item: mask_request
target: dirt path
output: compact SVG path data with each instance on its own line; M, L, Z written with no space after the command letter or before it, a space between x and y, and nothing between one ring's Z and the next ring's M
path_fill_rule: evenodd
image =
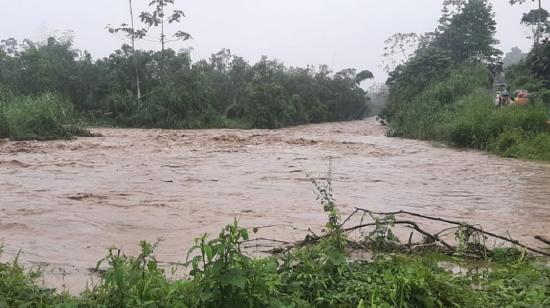
M308 226L319 230L324 223L324 216L316 201L312 186L303 171L315 176L324 176L328 169L328 161L332 159L334 190L339 207L346 213L359 206L383 210L404 209L482 224L488 229L536 244L531 236L550 234L550 164L505 159L473 151L461 151L417 141L383 137L383 128L370 119L365 121L311 125L279 130L181 130L97 129L104 137L52 142L0 142L0 241L5 244L2 260L11 260L20 248L24 264L47 264L47 285L63 285L71 291L82 289L88 279L89 271L111 246L121 247L128 253L136 253L139 240L165 239L156 253L162 262L182 262L194 238L206 232L216 234L226 224L238 218L243 226L281 225L277 227L262 230L260 236L291 240L302 239Z

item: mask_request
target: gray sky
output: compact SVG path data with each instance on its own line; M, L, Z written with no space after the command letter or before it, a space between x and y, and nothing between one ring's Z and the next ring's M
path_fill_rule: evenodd
M186 12L187 17L179 27L193 36L194 40L169 46L173 48L193 47L193 59L205 58L222 48L229 48L233 53L254 61L264 54L283 61L288 65L300 66L326 64L337 70L348 67L373 70L377 81L384 81L386 76L381 67L384 40L395 32L426 32L434 29L440 16L441 0L435 0L255 0L176 0L178 8ZM128 20L128 0L25 0L11 1L1 0L0 38L14 37L18 39L29 38L42 41L50 34L67 29L75 30L75 47L90 51L95 58L106 56L122 43L105 30L106 24L119 24ZM530 2L521 6L510 6L507 0L493 0L498 24L498 38L501 42L499 47L506 52L516 45L525 51L529 49L530 41L525 37L529 32L519 24L522 13L534 7ZM148 0L134 0L136 12L144 9ZM148 43L139 43L139 48L158 48Z

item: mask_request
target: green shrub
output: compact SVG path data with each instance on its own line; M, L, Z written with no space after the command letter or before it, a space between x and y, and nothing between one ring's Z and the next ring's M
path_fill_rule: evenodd
M41 275L40 270L35 270L25 271L18 263L18 257L11 263L0 263L0 307L47 307L63 301L69 303L71 302L69 296L56 294L55 290L39 287L37 283Z
M491 97L488 91L480 89L473 93L460 99L456 104L456 108L453 113L452 120L448 123L450 127L448 139L453 143L460 146L471 147L480 149L484 149L488 144L489 140L493 137L494 133L491 127L491 122L490 118L494 113L494 108L491 103Z
M504 153L511 157L531 159L538 160L550 160L550 134L546 133L541 133L529 138L525 138L516 144Z
M9 135L7 119L6 113L7 105L7 104L13 97L10 90L0 84L0 138L7 138Z
M449 76L441 80L431 83L427 88L416 95L412 92L405 100L397 102L396 100L390 107L394 110L391 119L391 134L411 138L426 139L447 140L449 132L447 125L455 116L454 112L457 107L457 102L467 95L470 99L475 99L479 101L476 96L487 97L486 90L482 87L488 83L488 75L485 67L474 65L464 65L456 68L450 72Z
M450 141L457 145L479 149L487 149L499 154L512 157L517 157L512 148L538 134L546 134L549 130L545 108L539 105L519 106L511 106L500 109L496 109L490 105L489 95L484 96L466 97L458 103L459 107L455 113L455 118L452 123L449 138Z
M542 262L524 257L524 253L516 249L495 249L484 264L469 263L472 268L456 274L440 266L441 261L463 264L461 260L437 254L419 255L382 254L370 261L335 255L334 243L327 239L320 243L294 249L277 257L252 258L240 249L241 241L248 239L246 230L234 224L225 227L217 238L208 241L205 236L199 239L191 253L191 278L171 280L159 264L153 255L156 245L141 242L141 253L135 257L123 255L120 250L112 249L100 263L107 265L99 284L77 296L56 293L52 290L41 288L36 283L40 273L36 271L27 272L15 262L0 265L0 307L250 307L478 307L483 306L544 307L550 303L550 268Z
M1 100L0 102L0 138L7 138L9 137L9 133L8 129L6 113L5 109L5 105Z
M77 135L87 135L86 131L76 124L75 116L71 105L66 99L59 95L51 94L44 94L39 96L24 96L14 97L7 101L6 100L0 101L0 108L3 125L0 125L5 136L11 139L16 140L35 139L39 140L60 139L67 139Z
M517 106L513 105L498 109L494 107L493 102L494 98L492 92L487 89L488 79L487 71L483 66L469 65L462 65L451 71L448 77L433 83L417 95L406 101L394 102L391 123L390 135L412 138L437 140L450 143L459 146L490 151L494 153L509 157L535 159L550 159L547 146L550 135L550 127L547 123L549 117L547 105L543 103L547 96L545 91L541 91L538 96L531 99L529 106ZM516 69L518 75L521 69Z
M495 141L490 144L489 149L490 151L509 157L517 157L514 153L514 149L524 141L525 137L521 130L517 129L509 130L504 132L497 137Z

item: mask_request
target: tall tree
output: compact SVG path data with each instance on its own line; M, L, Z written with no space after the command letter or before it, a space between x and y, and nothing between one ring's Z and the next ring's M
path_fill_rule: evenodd
M420 46L421 38L422 37L415 33L395 33L384 41L385 46L383 56L383 67L386 72L390 72L394 70L397 66L406 63L409 59Z
M127 0L129 1L129 5L130 25L124 23L117 27L107 26L108 31L113 34L117 34L121 32L130 40L131 44L133 61L134 61L135 76L137 96L138 100L142 99L141 98L141 89L139 71L139 66L135 47L135 43L137 39L142 39L147 33L146 29L136 29L134 22L134 14L133 9L132 0Z
M175 0L151 0L148 6L152 8L152 12L141 12L140 17L141 21L148 26L147 30L153 27L160 27L160 37L153 38L161 44L161 64L160 62L162 78L164 75L165 69L164 65L166 44L175 41L185 41L191 39L191 35L189 33L179 30L174 33L170 38L166 33L166 26L169 24L180 23L181 19L185 17L185 13L183 11L175 9L169 12L168 6L175 6Z
M541 8L542 9L537 9L529 11L529 12L524 14L521 20L521 23L531 28L533 34L532 38L534 42L534 46L538 45L543 37L544 33L548 31L549 26L548 19L550 16L549 12Z
M517 47L513 47L510 52L506 53L504 58L503 60L503 64L505 68L519 63L527 57L527 53L523 53L522 50Z
M534 35L534 38L535 46L539 44L541 38L544 31L543 21L544 19L543 14L548 11L543 10L542 5L542 1L540 0L532 0L532 2L538 1L538 8L537 10L533 10L526 14L528 14L528 15L532 13L533 15L528 17L531 23L534 24L536 23L536 31ZM517 4L521 4L529 0L511 0L509 1L511 5ZM522 23L524 23L523 18L522 19ZM548 16L546 16L547 20ZM525 19L525 14L524 17Z
M492 5L486 0L468 0L465 4L463 0L451 1L458 3L459 7L457 12L449 16L444 16L439 27L436 32L435 38L432 44L434 47L443 49L449 51L454 61L460 63L468 60L485 61L490 61L497 55L501 53L494 47L498 42L495 37L496 29L496 23L493 12Z

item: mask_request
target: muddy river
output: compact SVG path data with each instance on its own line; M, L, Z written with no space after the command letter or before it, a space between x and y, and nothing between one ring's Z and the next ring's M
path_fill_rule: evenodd
M279 130L177 130L95 129L103 137L83 138L71 141L33 142L0 142L0 241L5 245L2 260L10 260L21 250L21 260L25 265L46 266L46 285L66 288L72 291L83 289L90 276L89 271L111 246L122 247L127 254L136 253L138 241L164 238L157 251L158 259L165 263L183 261L194 238L206 233L217 234L222 227L237 218L244 227L274 225L260 230L258 236L288 240L302 239L308 228L319 231L325 220L306 172L313 177L325 177L331 160L333 188L338 205L345 214L357 206L380 210L409 210L483 225L485 229L512 236L535 246L533 235L550 235L550 164L506 159L474 151L459 150L432 143L384 137L384 130L373 119L363 121L303 126Z

